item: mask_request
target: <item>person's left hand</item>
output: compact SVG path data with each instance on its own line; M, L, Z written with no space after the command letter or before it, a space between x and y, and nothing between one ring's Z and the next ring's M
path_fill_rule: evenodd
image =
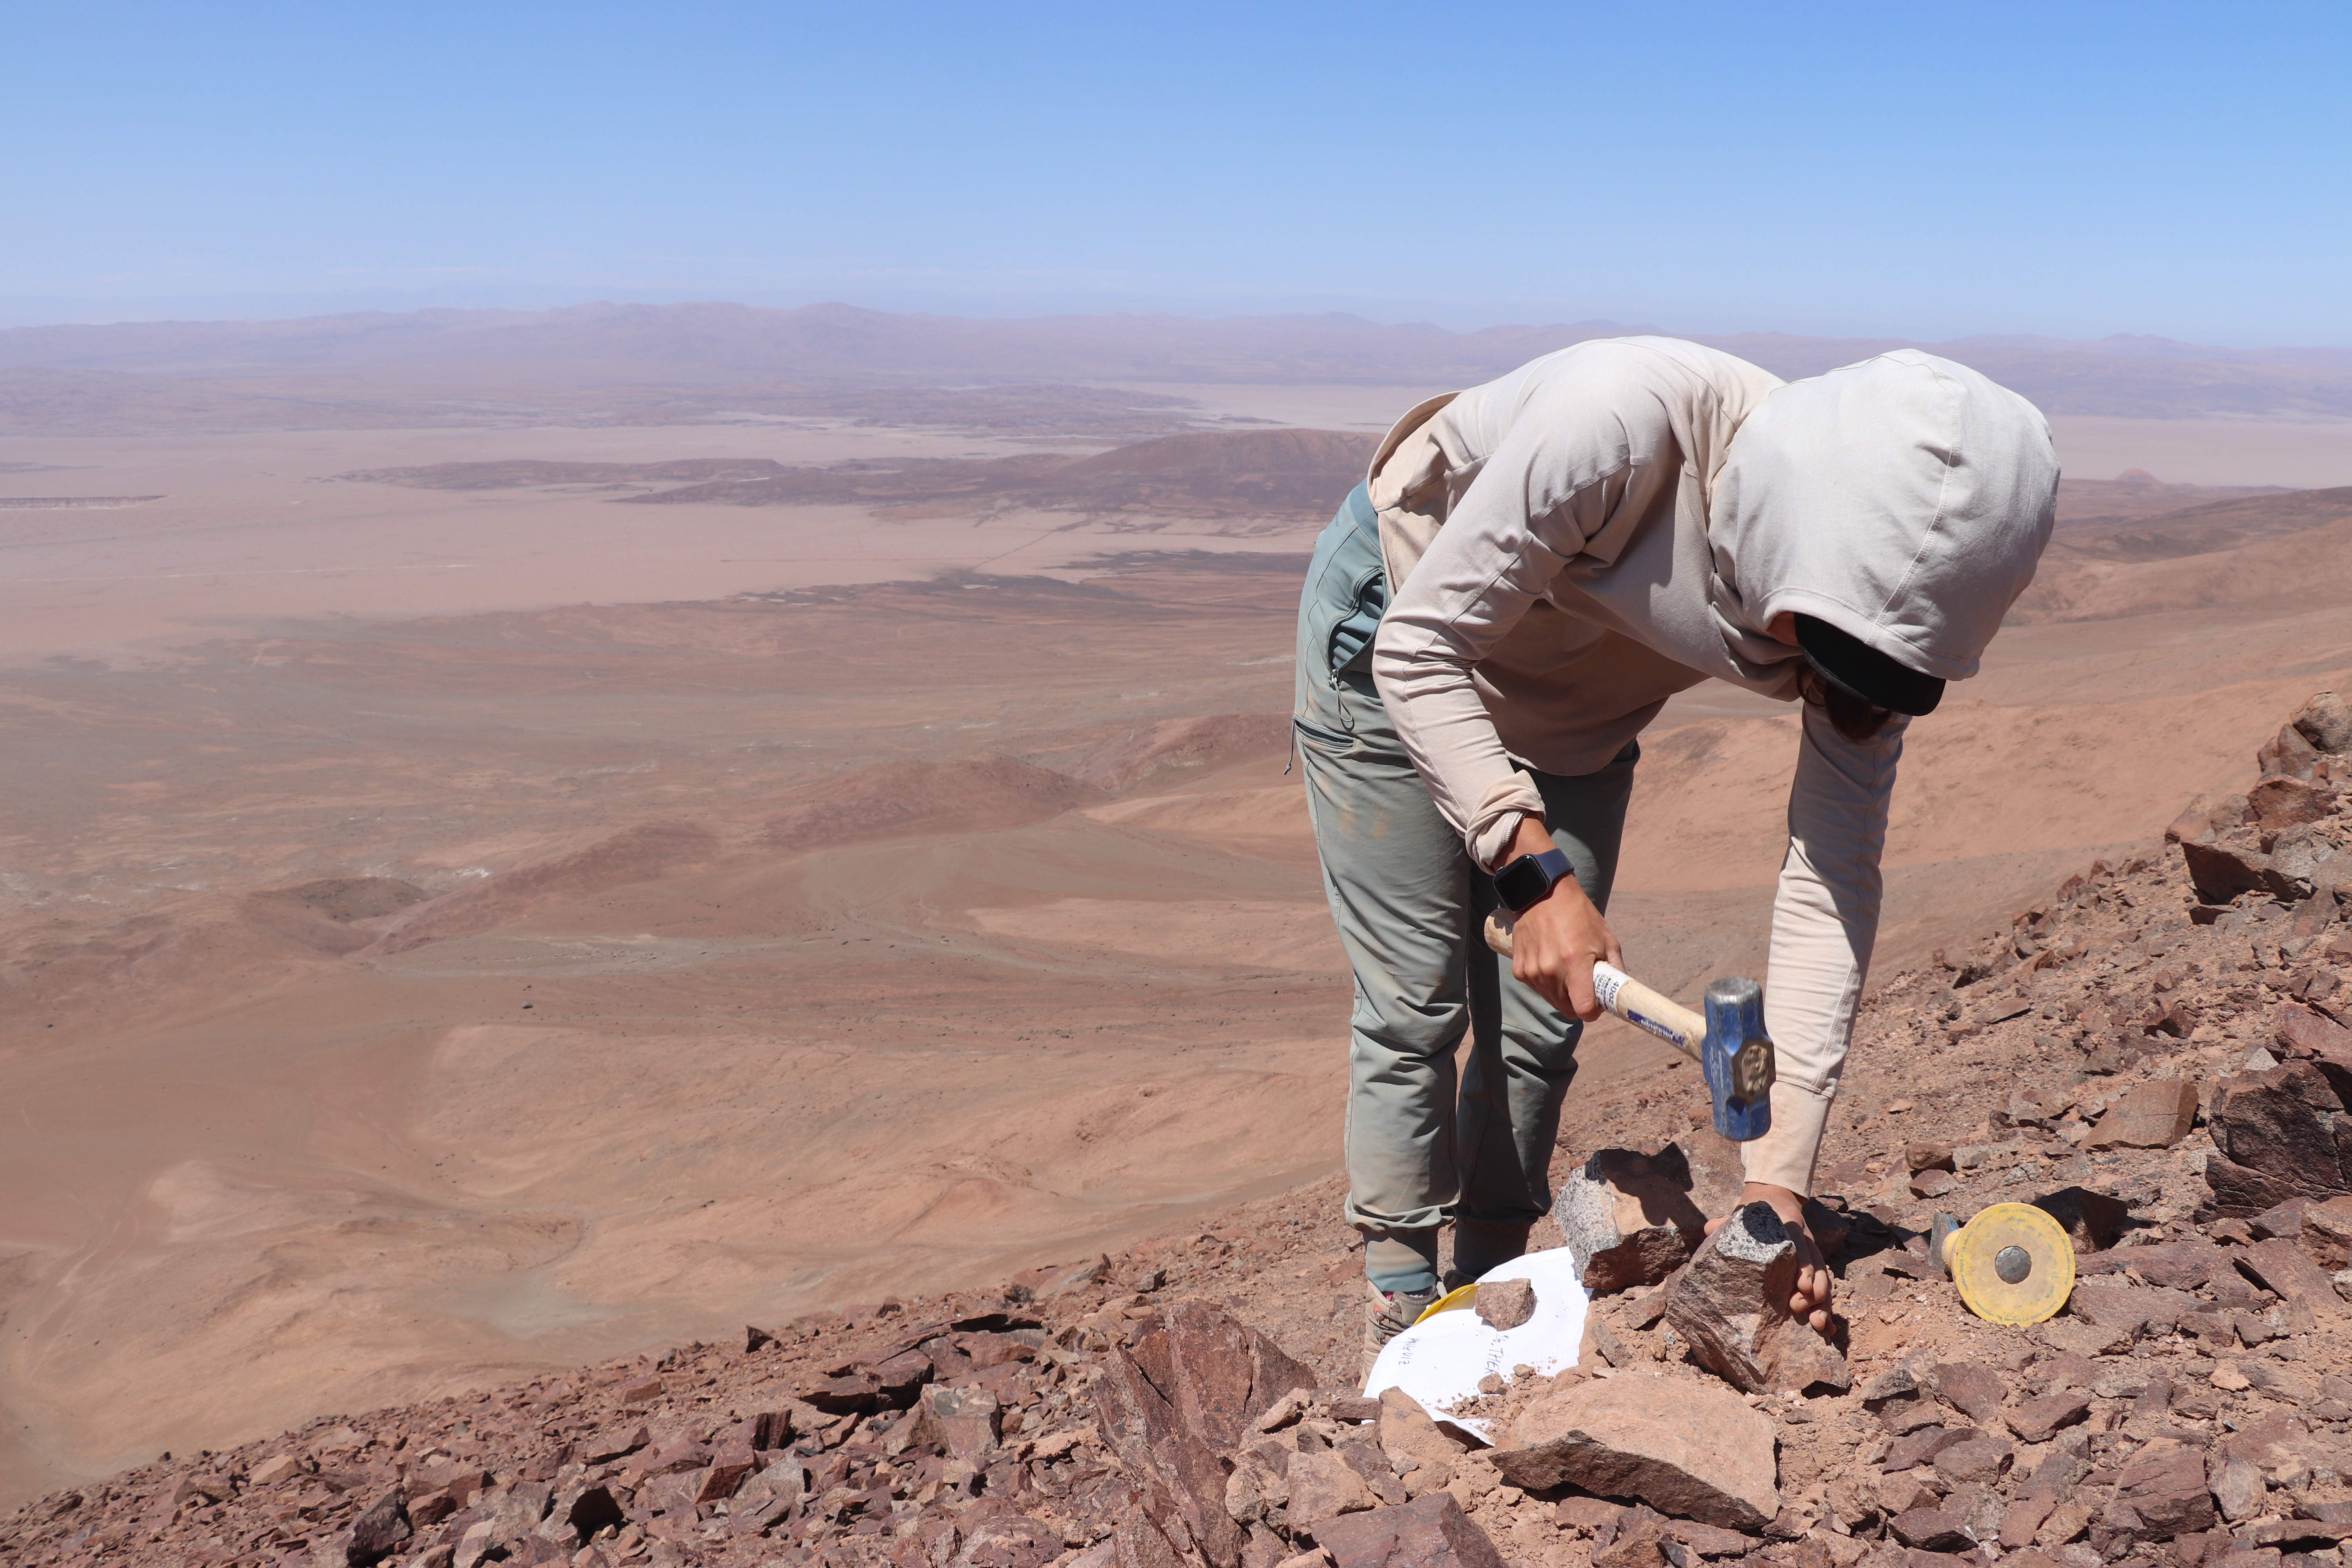
M1738 1207L1759 1201L1769 1203L1795 1239L1799 1268L1796 1289L1788 1304L1790 1315L1825 1335L1831 1331L1833 1278L1803 1217L1802 1200L1790 1189L1752 1182L1744 1186ZM1708 1221L1706 1234L1712 1235L1728 1221L1728 1215Z

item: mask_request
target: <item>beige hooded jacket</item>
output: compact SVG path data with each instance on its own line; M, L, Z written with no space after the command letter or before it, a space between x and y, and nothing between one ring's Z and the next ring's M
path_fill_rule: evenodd
M1381 443L1369 477L1393 597L1375 640L1372 671L1391 716L1441 809L1488 867L1541 799L1517 763L1570 776L1601 768L1677 692L1712 676L1766 696L1794 700L1800 655L1763 629L1784 609L1825 619L1913 668L1952 679L1969 676L2009 606L2029 583L2052 524L2057 468L2045 421L2031 405L1965 366L1903 350L1791 384L1720 352L1667 338L1581 342L1475 389L1419 405ZM1876 932L1882 885L1878 863L1904 727L1899 720L1869 743L1849 742L1808 707L1790 805L1790 837L1775 903L1767 1017L1780 1056L1772 1133L1745 1150L1748 1177L1806 1194Z

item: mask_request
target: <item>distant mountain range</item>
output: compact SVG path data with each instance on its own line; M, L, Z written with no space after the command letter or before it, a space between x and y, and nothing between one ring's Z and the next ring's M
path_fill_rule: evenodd
M65 397L84 413L120 401L130 426L142 423L137 406L154 404L163 424L206 423L201 404L234 424L283 416L242 405L250 398L346 405L353 417L382 421L386 400L415 409L415 423L501 423L555 401L621 424L697 417L696 411L920 388L1087 384L1344 384L1446 388L1477 383L1571 342L1665 329L1599 321L1453 331L1424 324L1386 325L1343 314L1199 319L1160 315L982 320L884 313L835 303L787 310L714 304L586 305L551 310L373 312L277 321L44 326L0 331L0 428L61 428L38 416L44 397ZM1789 377L1809 375L1898 346L1919 346L1976 366L2055 414L2168 416L2226 415L2352 416L2352 349L2222 349L2136 336L2084 342L1991 335L1932 344L1751 333L1695 337ZM154 384L203 383L205 397ZM478 401L471 410L427 389Z

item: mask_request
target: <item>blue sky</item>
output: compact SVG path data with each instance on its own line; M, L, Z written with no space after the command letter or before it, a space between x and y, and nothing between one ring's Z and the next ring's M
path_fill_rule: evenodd
M1195 314L1334 310L1461 326L1602 318L1686 330L1907 334L2146 332L2221 343L2352 344L2352 5L599 5L5 3L0 321L701 298L999 315L1156 309Z

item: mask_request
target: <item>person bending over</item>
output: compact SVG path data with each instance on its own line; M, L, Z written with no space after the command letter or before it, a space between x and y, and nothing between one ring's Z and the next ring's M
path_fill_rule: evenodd
M1346 1126L1347 1219L1365 1236L1370 1354L1439 1294L1438 1232L1454 1224L1454 1284L1517 1257L1552 1201L1548 1169L1583 1021L1597 1018L1592 963L1622 959L1605 916L1643 731L1672 695L1710 678L1801 707L1796 763L1770 935L1767 1019L1780 1056L1769 1134L1744 1146L1745 1202L1766 1200L1797 1233L1802 1267L1791 1311L1827 1330L1831 1279L1801 1215L1877 931L1884 832L1906 726L1934 710L1948 680L1967 679L2034 569L2052 528L2058 468L2045 419L2025 400L1960 364L1906 349L1790 384L1727 353L1668 338L1587 341L1406 413L1317 543L1299 615L1295 729L1329 904L1355 976ZM1518 909L1512 959L1488 952L1478 930L1497 901L1496 873Z

